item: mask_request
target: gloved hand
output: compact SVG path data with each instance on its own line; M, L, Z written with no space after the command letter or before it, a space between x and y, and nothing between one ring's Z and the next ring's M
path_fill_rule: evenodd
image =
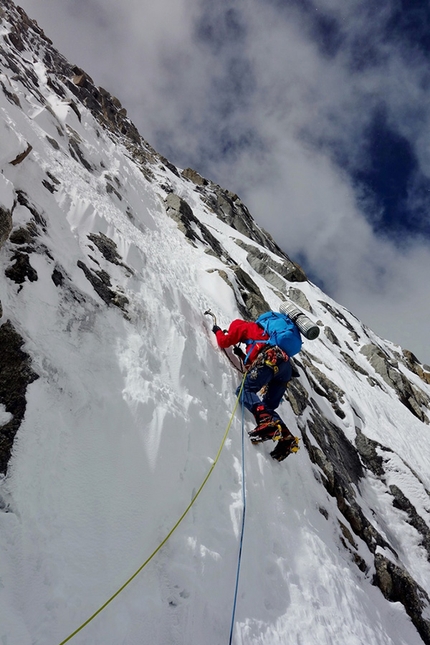
M240 347L236 346L234 346L233 351L233 353L237 356L242 360L243 360L246 358L246 354L244 352Z
M215 325L214 325L212 329L212 332L215 334L222 329L219 326Z

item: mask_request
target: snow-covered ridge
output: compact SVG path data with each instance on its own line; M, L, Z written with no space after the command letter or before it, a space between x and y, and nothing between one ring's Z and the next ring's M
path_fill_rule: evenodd
M301 437L302 450L280 465L270 460L268 447L245 446L248 509L234 639L237 644L315 643L389 645L429 643L430 545L429 370L410 353L375 335L350 313L311 284L301 270L254 221L238 197L189 170L179 170L156 153L138 134L120 103L61 57L38 27L7 0L0 16L0 171L1 308L0 333L0 454L2 467L0 529L0 643L18 645L60 643L112 595L159 544L183 512L211 466L234 406L238 375L215 346L205 312L210 307L223 327L237 316L253 317L267 308L277 309L288 294L322 327L318 341L307 342L295 362L301 377L292 381L280 411L293 432ZM74 639L75 643L220 643L228 640L241 516L241 419L238 413L217 467L195 505L169 541L133 583ZM252 427L252 419L245 415L245 431Z

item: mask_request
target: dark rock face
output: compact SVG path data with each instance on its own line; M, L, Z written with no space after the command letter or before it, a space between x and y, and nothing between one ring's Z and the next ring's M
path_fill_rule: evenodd
M111 282L109 274L105 270L94 271L90 269L80 260L76 264L84 273L86 277L91 284L98 295L106 304L115 306L125 311L128 300L126 296L111 288Z
M236 244L245 249L248 253L247 260L252 268L266 279L268 283L278 289L285 290L285 284L281 277L291 282L302 282L308 280L302 270L297 264L293 262L284 254L280 257L281 262L274 260L268 253L253 245L244 243L241 239L236 239Z
M300 307L309 313L313 313L312 307L309 301L304 293L301 289L294 287L289 287L288 291L288 295L289 299L296 303Z
M362 464L356 449L339 428L321 415L321 411L313 400L313 406L314 410L311 414L307 424L309 429L317 441L324 453L326 457L332 465L335 476L332 489L334 492L338 485L344 492L348 491L348 497L352 499L353 495L349 490L350 483L358 484L360 480L364 475Z
M339 347L341 347L340 343L337 337L329 326L325 326L324 328L324 332L329 341L335 345Z
M55 268L52 273L51 277L53 282L54 282L55 286L59 287L63 285L64 283L64 276L62 272L57 268Z
M86 159L81 149L80 145L81 141L79 136L69 128L70 135L69 142L69 150L71 155L75 160L80 162L88 171L92 171L93 167Z
M69 89L75 94L76 98L84 104L104 127L109 130L116 133L120 133L128 138L134 143L141 144L141 138L136 128L127 117L127 112L121 105L117 98L112 96L102 87L95 87L91 78L81 69L77 67L69 67L67 74L68 78L66 82Z
M404 362L408 369L419 376L425 383L430 384L430 366L422 366L416 356L408 350L404 349L402 350Z
M29 384L40 377L32 370L30 357L22 349L24 341L14 328L9 320L0 327L0 401L4 406L7 412L11 414L12 418L0 428L0 472L5 474L12 450L14 439L24 417L26 408L26 391Z
M26 226L16 229L11 233L10 238L10 242L16 245L31 245L34 239L37 235L37 228L33 222L29 222Z
M117 244L111 239L102 233L98 234L89 234L88 239L93 242L105 259L109 262L116 265L124 267L130 275L133 273L132 269L122 262L122 259L117 250Z
M18 165L23 162L25 158L29 155L33 148L29 143L26 148L23 152L19 154L12 160L10 162L11 165Z
M411 577L405 570L392 562L381 554L375 554L375 564L376 572L374 578L374 584L378 586L386 598L393 602L401 602L404 606L406 610L422 639L426 645L430 644L430 622L424 618L429 609L430 605L429 599L426 593Z
M384 353L380 347L371 343L362 347L360 351L367 359L377 374L381 376L385 383L395 390L399 399L411 413L425 423L429 423L428 417L421 407L429 408L430 402L424 393L414 388L404 374L398 368L398 363Z
M182 176L199 186L204 186L209 184L208 180L204 179L198 172L190 168L185 168L182 173Z
M422 538L421 544L427 552L427 558L430 562L430 529L427 524L417 512L416 508L411 503L398 486L392 485L388 488L393 496L393 506L405 512L408 517L408 523L415 528Z
M187 202L174 193L170 193L165 200L166 212L173 220L177 222L179 228L190 242L194 243L198 241L203 244L208 246L216 257L227 257L230 263L232 262L219 242L201 222L195 216L191 208Z
M12 230L9 236L9 242L18 247L12 254L10 259L12 263L5 271L6 277L20 285L27 281L34 282L38 280L38 275L30 261L30 254L36 251L40 253L48 253L47 249L41 244L38 241L40 230L46 232L46 221L43 215L31 202L27 195L21 191L17 191L16 195L18 204L26 209L32 217L26 225Z
M302 384L299 379L294 379L289 382L286 393L290 404L295 414L298 418L302 414L307 407L309 402L309 395L307 390Z
M16 252L12 258L14 264L5 270L5 275L18 284L24 283L27 279L31 282L35 282L38 278L36 270L31 266L28 253Z
M353 326L343 314L328 303L323 301L319 301L322 306L339 322L345 327L353 334L357 334Z
M8 100L13 104L19 107L21 107L21 105L19 97L14 93L9 90L3 82L4 81L0 81L0 85L2 89L3 92Z
M12 229L12 215L11 211L0 206L0 249L6 240L7 240Z
M340 418L344 418L345 414L340 405L344 403L345 392L340 388L330 379L326 375L322 370L315 366L310 355L302 351L300 355L303 362L302 367L305 369L307 377L311 385L314 392L327 399L330 403L336 415ZM295 356L296 363L300 364L298 359Z
M255 320L259 315L271 309L265 300L259 288L249 275L240 267L236 266L234 269L234 273L237 281L237 286L244 304L236 297L239 309L246 320Z
M347 364L356 372L365 376L368 376L368 372L363 368L360 366L358 364L349 354L341 350L340 354L343 358L346 364Z
M383 459L381 455L378 455L377 449L385 450L383 446L377 442L370 439L361 432L359 428L356 428L356 438L355 443L357 450L364 465L373 473L378 477L382 477L385 475L385 471L383 467Z

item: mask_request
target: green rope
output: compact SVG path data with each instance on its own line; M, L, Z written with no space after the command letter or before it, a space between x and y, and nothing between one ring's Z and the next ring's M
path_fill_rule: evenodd
M136 571L105 603L78 628L58 645L63 645L68 642L83 629L111 603L138 575L160 550L168 540L177 528L189 511L195 502L208 480L218 461L229 432L238 404L243 389L246 373L242 380L241 386L235 404L234 408L229 421L223 438L215 459L202 483L188 506L173 527L159 545L140 567Z

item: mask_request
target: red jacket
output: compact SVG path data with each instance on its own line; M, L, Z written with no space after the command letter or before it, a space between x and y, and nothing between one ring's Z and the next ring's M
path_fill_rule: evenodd
M260 326L253 322L247 322L240 319L236 319L231 323L227 332L225 333L221 330L217 331L216 334L217 341L220 348L227 348L240 342L244 342L248 340L254 341L263 340L267 340L269 337ZM250 364L256 357L260 349L267 343L260 343L256 342L253 346L249 357L246 364Z

